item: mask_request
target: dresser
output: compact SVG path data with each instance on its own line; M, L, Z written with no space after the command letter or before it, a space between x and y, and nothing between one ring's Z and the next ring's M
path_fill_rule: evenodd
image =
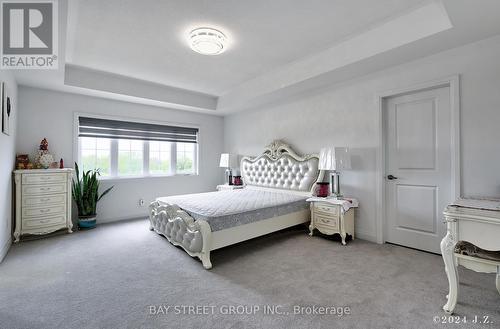
M62 229L67 229L69 233L72 233L72 219L71 215L72 201L71 190L72 184L73 168L62 169L18 170L14 171L15 191L15 229L14 234L15 242L19 242L21 236L25 234L31 234L40 235L50 233Z
M320 198L314 197L306 200L310 202L311 216L311 222L309 227L310 231L309 235L313 235L314 228L322 233L328 235L339 234L343 245L346 245L346 238L349 233L354 241L354 208L358 206L357 201L353 199L349 200L340 200L332 198Z
M459 283L457 268L458 265L477 272L490 273L496 273L496 288L500 294L500 261L497 254L490 251L500 251L500 200L482 200L460 199L445 209L444 214L445 221L447 225L447 233L441 243L441 250L449 285L449 292L447 296L447 302L443 307L444 311L450 314L453 313L457 303ZM464 252L457 244L463 244L464 240L470 247ZM496 257L491 257L492 254L496 254ZM478 298L480 298L480 292L478 292Z

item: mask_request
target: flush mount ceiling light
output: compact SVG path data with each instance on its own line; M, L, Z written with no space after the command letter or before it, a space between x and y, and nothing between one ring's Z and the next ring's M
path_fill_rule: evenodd
M220 54L226 50L227 44L227 39L225 35L221 32L215 29L209 28L198 28L191 31L189 35L189 41L191 49L201 54L208 55L216 55Z

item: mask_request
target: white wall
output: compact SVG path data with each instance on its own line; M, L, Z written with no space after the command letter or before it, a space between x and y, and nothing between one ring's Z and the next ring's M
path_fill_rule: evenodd
M23 153L34 154L41 139L47 138L49 143L49 149L56 159L63 158L66 166L73 166L73 130L74 112L90 113L124 117L199 125L200 129L200 139L199 176L176 176L160 178L133 179L117 180L100 184L105 188L114 184L114 190L102 199L98 207L99 223L122 219L141 217L147 215L147 206L155 197L178 194L213 191L222 179L222 173L218 165L219 157L223 149L223 121L221 117L168 109L74 94L64 93L21 86L19 90L19 112L20 132L17 143L17 153ZM146 201L145 207L140 207L138 202L141 197Z
M492 38L451 50L338 85L304 95L297 95L294 99L256 110L232 115L224 119L226 151L249 155L259 154L265 145L276 138L285 139L301 153L318 152L322 146L332 145L349 146L353 152L352 162L353 170L342 175L341 180L344 193L359 198L361 205L357 213L356 228L361 237L376 240L376 151L380 147L378 139L379 128L377 93L420 83L456 74L461 74L461 111L462 195L469 196L500 197L500 61L500 35Z
M0 81L5 82L12 98L12 107L10 126L10 137L0 132L0 263L11 245L12 220L12 172L15 166L15 144L17 129L18 106L17 89L17 84L9 71L0 71Z

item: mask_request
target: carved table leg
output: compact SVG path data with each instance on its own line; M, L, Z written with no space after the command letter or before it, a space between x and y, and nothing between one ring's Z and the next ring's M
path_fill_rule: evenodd
M346 240L345 242L347 234L345 232L341 232L343 233L340 233L342 242L342 245L346 245Z
M499 294L500 294L500 266L497 266L496 284L496 288Z
M446 235L441 242L441 246L440 244L443 259L445 264L445 270L448 278L449 286L449 293L447 297L447 303L443 306L443 310L448 314L452 314L457 302L458 292L458 274L456 264L456 259L454 255L454 250L456 242L450 228L450 223L448 223L448 231Z
M314 226L314 218L313 214L314 202L311 202L309 206L311 211L311 216L309 228L310 231L309 236L313 236Z
M13 235L14 235L15 241L14 239L14 243L18 243L20 240L20 231L18 231L16 230Z
M347 235L345 226L345 221L344 214L342 214L342 215L339 222L340 224L340 233L342 244L342 245L346 245L346 237Z

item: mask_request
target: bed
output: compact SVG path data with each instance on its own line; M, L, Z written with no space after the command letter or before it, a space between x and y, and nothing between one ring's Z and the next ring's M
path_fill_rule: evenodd
M241 189L164 197L159 197L149 205L150 230L162 235L173 245L182 247L190 256L200 258L205 269L211 269L210 251L310 221L309 205L305 200L310 197L317 181L323 180L324 172L318 169L319 158L316 154L300 156L293 151L290 146L280 141L275 141L264 149L263 153L256 157L242 157L240 168L245 187Z

